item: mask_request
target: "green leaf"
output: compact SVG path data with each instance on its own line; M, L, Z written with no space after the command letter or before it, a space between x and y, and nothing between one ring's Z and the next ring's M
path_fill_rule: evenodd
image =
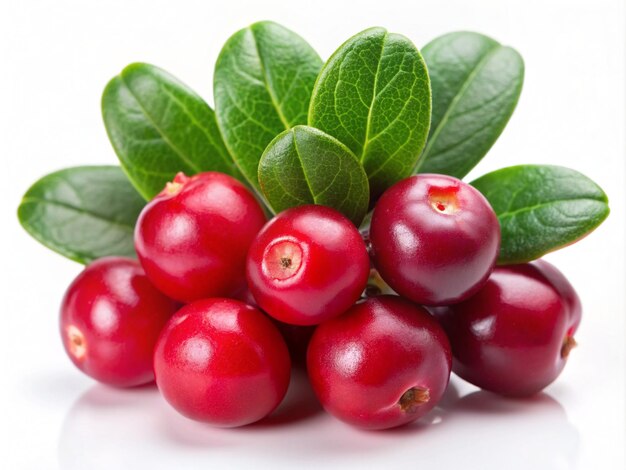
M135 222L145 202L128 181L121 169L115 166L80 166L61 170L45 176L36 182L26 193L18 209L18 217L23 227L37 240L49 248L73 260L86 264L100 257L114 255L134 257L133 233Z
M264 150L276 135L299 124L306 124L307 112L312 88L322 63L318 55L302 38L291 31L273 22L259 22L239 31L228 39L217 60L214 78L214 91L217 120L228 149L251 185L258 188L258 164Z
M192 90L162 69L148 64L136 63L128 66L108 83L102 97L102 110L104 122L111 142L127 175L136 188L146 199L150 199L163 189L164 185L180 171L190 175L205 171L220 171L242 180L242 176L225 147L218 128L213 110Z
M511 264L527 262L538 258L547 253L576 242L594 230L609 215L608 198L600 187L581 173L564 167L539 165L521 165L501 169L480 177L471 183L489 200L500 221L502 238L501 247L498 264Z
M429 79L425 64L419 52L410 40L401 35L389 33L384 28L370 28L354 36L344 43L331 57L324 66L315 85L309 111L309 124L337 138L352 150L364 167L369 179L372 202L387 188L399 180L410 175L425 144L430 122L431 102Z
M503 46L487 36L470 32L455 32L436 38L421 50L428 67L432 87L433 105L431 128L427 144L417 168L419 173L441 173L463 178L483 157L495 142L505 127L515 108L521 93L524 75L524 64L520 55L512 48Z
M274 209L278 212L288 208L305 204L320 204L334 208L343 213L358 226L367 211L369 199L369 190L367 177L356 157L348 148L336 139L314 128L306 126L297 126L280 134L268 146L262 157L259 167L259 179L263 193Z

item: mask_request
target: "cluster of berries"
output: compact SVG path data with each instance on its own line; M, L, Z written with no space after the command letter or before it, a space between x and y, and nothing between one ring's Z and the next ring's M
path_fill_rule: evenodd
M475 188L447 175L420 175L407 178L388 189L376 204L367 230L359 231L345 216L327 206L309 205L288 209L267 222L263 208L243 184L224 174L209 172L190 177L179 174L141 213L135 229L135 244L139 261L116 257L101 258L90 265L70 285L61 308L61 335L70 358L84 373L106 384L128 388L155 380L161 393L172 406L187 417L220 426L240 426L259 420L273 411L283 399L289 383L292 363L304 361L315 394L328 413L355 426L372 429L390 428L418 419L438 404L448 384L451 370L478 387L508 396L526 396L538 392L554 380L565 365L581 315L580 301L571 285L557 269L541 260L529 264L495 267L500 243L500 224L486 199Z

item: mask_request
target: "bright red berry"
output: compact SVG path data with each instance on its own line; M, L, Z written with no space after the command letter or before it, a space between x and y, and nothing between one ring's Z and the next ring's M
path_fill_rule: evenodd
M396 296L379 296L359 303L343 314L318 326L310 342L307 357L307 365L312 387L325 409L334 416L355 426L372 429L382 429L394 427L416 420L432 409L441 398L448 384L451 368L451 351L446 335L436 321L422 308Z
M556 379L565 365L571 349L575 344L573 337L580 320L580 304L574 290L563 275L545 261L496 268L483 288L471 298L461 303L435 310L450 339L454 356L454 370L460 377L484 389L507 396L529 396L540 391ZM558 286L553 282L557 279Z
M264 227L251 245L247 261L247 275L249 287L260 308L278 320L286 323L298 325L313 325L343 313L359 298L367 283L369 271L369 259L364 241L355 226L343 215L331 208L318 205L306 205L286 210L279 214Z
M245 286L245 257L250 244L266 220L261 206L245 186L230 176L215 172L206 172L188 178L181 173L143 209L137 222L135 233L135 247L143 267L155 286L172 298L186 302L204 298L231 295Z
M500 227L496 216L488 202L477 190L455 178L443 175L421 174L401 181L386 191L375 206L371 223L370 234L373 261L383 279L399 294L418 303L428 305L441 305L459 302L475 293L487 279L495 264L500 245Z
M99 381L113 386L130 387L150 382L154 379L152 363L153 350L161 329L178 308L178 304L165 296L153 286L136 260L117 257L106 257L93 262L82 271L69 287L62 302L60 318L60 332L66 352L75 365L86 374Z
M154 357L154 366L157 384L164 398L178 411L189 418L224 427L242 426L259 420L275 409L285 395L290 379L290 362L288 350L279 332L269 319L257 309L236 300L218 298L197 301L186 306L174 315L163 330L156 347Z

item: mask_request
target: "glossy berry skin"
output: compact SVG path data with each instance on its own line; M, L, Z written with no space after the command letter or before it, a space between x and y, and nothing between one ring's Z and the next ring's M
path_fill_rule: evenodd
M436 309L435 314L440 320L449 336L454 356L454 370L456 374L473 384L490 391L507 396L521 397L535 394L555 380L564 367L571 348L576 344L573 337L580 321L580 303L575 292L563 275L545 261L496 268L487 282L479 292L464 302L452 306Z
M500 228L496 215L487 201L476 189L450 176L427 174L420 174L401 181L386 191L377 203L372 216L370 235L373 262L384 280L400 295L421 304L428 305L445 305L462 301L476 292L487 279L495 264L500 245Z
M213 298L194 302L184 307L172 317L161 334L154 355L154 366L157 384L164 398L179 412L189 418L222 427L242 426L262 419L276 408L286 393L290 378L290 362L288 350L279 332L269 319L257 309L239 301L222 298Z
M318 205L306 205L286 210L267 223L251 245L247 260L247 276L249 288L260 308L279 321L296 325L313 325L343 313L359 298L367 283L369 271L369 259L364 241L355 226L344 216L334 209Z
M152 363L153 350L162 327L178 308L178 304L161 293L153 286L136 260L118 257L106 257L93 262L82 271L69 287L62 302L60 314L60 331L64 347L69 357L80 370L94 379L106 384L119 387L131 387L151 382L154 378Z
M579 297L573 286L563 274L555 266L542 259L534 261L530 264L537 268L541 273L557 290L565 302L569 310L570 327L568 330L568 336L572 337L579 326L582 316L582 305Z
M216 296L229 296L245 286L245 257L250 244L266 220L263 210L252 194L244 185L228 175L215 172L205 172L189 178L181 174L147 205L140 214L135 231L135 247L141 263L152 282L163 292L172 298L185 302Z
M444 332L436 321L422 308L396 296L380 296L358 303L342 315L318 326L310 342L307 354L307 366L312 387L323 406L332 415L354 426L370 429L384 429L399 426L420 418L434 407L443 395L449 380L451 369L451 355L449 343Z

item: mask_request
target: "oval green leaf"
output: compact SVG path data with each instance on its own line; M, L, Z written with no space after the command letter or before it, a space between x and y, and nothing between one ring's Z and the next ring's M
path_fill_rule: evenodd
M47 175L40 179L26 192L18 209L18 217L25 230L45 246L75 261L86 264L100 257L116 255L131 257L135 256L133 237L135 221L146 203L129 182L121 169L115 166L84 166L65 169Z
M547 253L576 242L594 230L609 215L608 198L600 187L581 173L564 167L539 165L521 165L501 169L480 177L471 183L489 200L500 221L502 237L500 254L498 260L498 264L511 264L527 262L538 258Z
M280 134L268 146L259 164L259 179L263 193L275 211L279 212L288 208L305 204L318 204L331 207L343 213L358 227L367 211L369 199L369 190L367 176L355 155L344 145L336 139L314 128L306 126L297 126Z
M243 180L242 176L224 145L213 111L195 92L162 69L148 64L136 63L128 66L108 83L102 97L102 113L107 132L124 170L139 192L148 200L163 189L164 185L181 171L189 175L205 171L219 171Z
M309 112L309 124L335 137L352 150L362 164L368 176L373 201L386 189L401 179L410 175L425 144L430 122L431 98L428 74L422 57L412 42L403 36L391 33L382 28L371 28L352 37L335 52L323 67L314 89Z
M217 120L228 149L251 185L258 188L258 165L263 151L276 135L296 125L306 123L308 107L312 88L322 63L316 52L297 34L273 22L259 22L241 30L228 39L217 60L214 77L214 92Z
M436 38L421 50L427 64L431 80L433 104L431 128L427 144L416 170L421 173L441 173L463 178L484 156L495 142L505 127L515 108L521 93L524 75L524 64L520 55L512 48L503 46L489 37L474 32L455 32Z

